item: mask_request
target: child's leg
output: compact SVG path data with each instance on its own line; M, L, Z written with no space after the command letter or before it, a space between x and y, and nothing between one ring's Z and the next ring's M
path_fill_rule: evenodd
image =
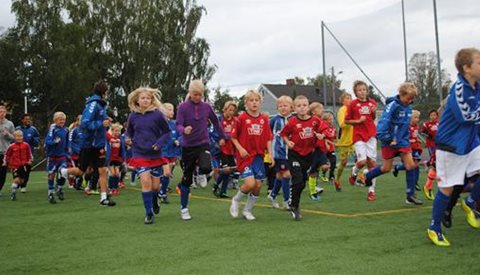
M335 178L336 160L336 156L334 152L333 153L329 153L328 157L330 165L329 176L329 180L334 180Z
M145 212L146 217L152 217L153 215L153 204L152 200L153 196L152 187L152 177L150 171L141 171L140 176L140 180L142 188L142 198L144 206Z

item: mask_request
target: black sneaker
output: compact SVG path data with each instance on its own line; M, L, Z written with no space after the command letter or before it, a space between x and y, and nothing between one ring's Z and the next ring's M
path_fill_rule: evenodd
M413 195L411 196L407 196L406 201L404 201L408 204L421 205L424 203L422 201L418 199Z
M50 203L51 204L56 204L56 201L53 195L53 193L52 193L48 195L48 200Z
M452 224L452 217L451 212L447 211L445 211L443 216L442 219L442 224L447 228L451 228Z
M169 204L169 201L167 196L166 195L162 195L160 198L160 203L165 204Z
M160 206L158 201L158 197L154 197L152 201L153 207L153 211L155 214L159 214L160 210Z
M60 189L56 191L57 196L59 200L63 201L64 199L64 195L63 190Z
M219 192L218 188L219 190L219 186L215 183L214 185L213 183L212 192L215 197L219 197L220 196Z
M16 194L17 193L13 192L11 194L11 199L12 201L16 201Z
M154 222L154 217L153 215L149 216L151 215L147 215L146 217L145 215L145 219L144 223L148 225L149 224L153 224Z
M303 217L300 212L298 208L292 207L290 207L290 212L294 220L298 221L302 219Z
M106 198L108 199L105 199L100 202L100 206L109 206L107 207L115 206L116 204L115 202L108 197Z
M392 172L394 177L398 177L399 170L398 170L396 165L394 165L393 172Z
M223 193L219 195L219 198L230 198L230 196L229 196L224 193Z

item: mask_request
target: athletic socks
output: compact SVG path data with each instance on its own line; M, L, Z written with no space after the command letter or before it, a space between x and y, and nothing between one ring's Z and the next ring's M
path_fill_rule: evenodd
M416 169L411 169L413 170L407 170L406 173L406 192L407 196L413 196L415 193L415 187L416 183L415 181L416 173Z
M432 213L432 219L431 224L429 228L437 232L441 232L441 221L444 215L444 213L449 203L450 199L450 197L444 194L440 191L439 190L436 194L433 204Z
M153 216L153 208L152 197L154 192L150 191L146 192L142 192L142 197L144 205L146 216Z
M51 193L49 192L54 190L54 180L52 179L48 179L48 186L49 194Z
M230 180L230 175L225 173L221 172L218 178L217 179L217 184L220 185L221 183L221 187L220 194L226 194L227 192L228 184L229 178Z
M190 187L183 184L180 184L180 197L181 209L188 208L188 200L190 192Z
M308 182L308 183L310 195L312 195L316 194L316 177L310 176L309 175Z
M162 195L162 196L167 194L168 186L169 186L170 178L168 177L163 176L160 178L161 184L160 195Z
M101 192L100 197L100 201L102 201L107 199L107 193L105 192Z
M114 189L114 177L112 176L111 175L108 179L108 188L110 189Z
M290 178L283 178L282 181L282 190L284 201L288 201L290 197Z
M356 164L355 164L352 169L352 175L357 176L359 171L359 169Z
M480 199L480 180L477 179L475 182L470 194L465 200L465 201L470 208L475 208L474 205L474 203Z
M341 179L341 175L343 174L343 169L344 171L345 166L340 162L338 166L336 177L337 179Z
M236 201L241 201L243 197L247 195L247 194L244 193L240 190L238 190L237 194L232 198Z
M279 191L282 186L282 180L277 178L275 178L273 187L271 192L270 195L272 198L276 198L276 195L277 197Z
M248 196L246 205L245 206L243 211L250 212L252 211L253 206L257 200L258 198L259 197L252 194L251 192Z
M18 185L16 183L12 183L11 188L12 186L12 193L16 193L18 189Z
M430 191L433 187L434 181L437 175L436 170L437 169L432 168L428 170L427 179L425 184L425 188L429 189Z
M379 175L383 174L380 166L377 166L371 170L368 171L368 173L366 173L365 178L366 183L372 182L374 178L378 177ZM368 184L367 185L368 187Z

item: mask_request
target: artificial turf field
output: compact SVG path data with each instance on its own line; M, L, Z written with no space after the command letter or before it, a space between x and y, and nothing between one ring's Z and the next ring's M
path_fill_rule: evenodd
M298 222L292 220L289 212L272 208L266 198L266 188L263 188L261 197L253 210L256 220L249 222L240 218L232 219L228 213L230 200L214 198L209 188L193 190L190 205L191 221L181 221L179 213L179 197L174 193L170 197L171 204L163 205L153 225L143 225L144 213L139 187L126 187L116 199L117 206L110 208L99 207L99 196L84 197L83 192L67 189L65 193L66 199L54 205L48 204L45 172L32 172L27 194L18 194L15 203L10 200L9 177L0 198L0 274L30 273L35 274L282 274L479 274L478 257L480 253L480 231L472 229L466 222L461 206L454 209L453 227L445 232L452 245L448 248L435 247L426 237L426 229L430 221L431 205L420 192L416 195L425 202L424 207L405 205L404 188L404 173L395 178L391 175L384 175L377 180L377 201L371 202L366 201L366 189L346 184L348 171L344 171L343 192L335 192L333 186L326 184L321 203L309 200L306 189L302 197L303 220ZM422 170L420 182L424 182L426 172ZM229 196L235 192L229 189Z

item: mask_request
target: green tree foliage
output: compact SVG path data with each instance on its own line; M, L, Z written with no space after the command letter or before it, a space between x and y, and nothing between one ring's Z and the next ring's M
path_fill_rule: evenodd
M213 89L213 94L214 110L219 113L222 113L223 111L224 104L228 101L232 101L238 102L238 98L230 96L229 92L231 91L227 90L229 89L222 91L221 87L215 87L217 88Z
M427 53L415 53L411 58L409 62L409 81L414 83L416 86L419 94L415 100L414 109L420 110L422 118L427 118L429 110L438 109L440 99L437 90L439 83L437 73L437 56L432 52ZM451 81L448 74L442 69L442 81L441 85L442 89L443 97L446 97Z
M91 91L92 84L99 79L105 79L110 86L109 104L118 108L121 118L128 112L126 95L135 88L141 86L157 87L163 92L162 100L176 104L184 97L190 80L200 78L206 83L210 80L216 68L208 63L210 51L208 43L195 35L205 9L197 4L195 0L116 0L105 1L87 0L41 0L33 1L13 0L12 11L16 17L16 25L0 38L0 61L13 55L11 62L0 65L2 69L2 80L12 84L9 89L18 93L28 90L32 112L41 114L44 122L50 120L54 111L63 110L72 118L83 109L85 100ZM7 67L16 68L5 71Z

